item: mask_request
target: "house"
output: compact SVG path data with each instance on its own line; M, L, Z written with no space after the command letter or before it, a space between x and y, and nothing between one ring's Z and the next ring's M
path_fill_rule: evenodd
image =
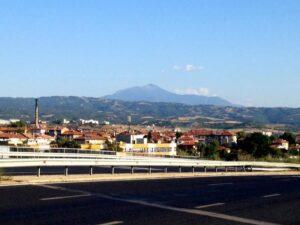
M60 135L62 139L63 138L67 138L66 139L71 141L77 138L82 136L84 134L80 131L74 130L68 130L64 132Z
M24 143L27 139L23 134L15 133L2 133L4 132L0 133L0 144L5 145L15 145L13 146L23 145Z
M99 121L98 120L94 120L92 119L88 120L80 119L80 123L83 125L86 124L90 124L99 125Z
M0 125L9 125L11 122L8 120L6 120L0 119Z
M24 134L24 135L27 139L24 145L28 147L40 149L50 149L50 146L51 142L55 141L55 138L51 136L43 134L34 134L36 135L28 134Z
M273 140L271 147L274 148L288 150L289 148L289 142L283 139L278 139L274 141Z
M200 129L196 130L191 130L187 132L188 135L192 135L196 140L197 142L201 142L205 144L206 144L210 143L214 141L218 141L221 145L229 145L236 144L237 142L237 137L234 133L227 131L221 131L211 130Z
M182 148L180 149L190 150L196 148L197 142L193 135L189 135L185 134L186 135L183 135L179 138L177 143L178 145L178 147Z
M30 130L31 134L36 135L45 135L46 131L44 128L31 128Z
M80 143L81 149L99 150L106 149L107 147L106 143L106 139L103 137L97 134L93 133L86 133L81 136L74 138L74 142L75 140L79 145Z
M142 134L132 134L128 132L124 132L116 136L116 140L119 144L120 148L126 153L135 153L153 155L166 155L173 156L177 155L177 145L176 143L172 141L173 142L164 143L159 140L157 143L148 143L148 139L146 135Z
M66 132L70 130L69 129L65 127L57 127L59 126L55 127L48 128L48 130L47 134L53 137L59 137Z
M146 144L147 142L147 136L143 134L132 134L126 131L126 132L121 133L117 135L116 136L116 140L117 142L121 142L133 144Z

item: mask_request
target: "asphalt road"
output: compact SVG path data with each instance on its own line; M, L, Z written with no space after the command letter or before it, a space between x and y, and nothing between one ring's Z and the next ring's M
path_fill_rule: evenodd
M300 224L300 176L263 176L261 177L235 177L199 178L137 181L98 182L63 184L16 186L0 187L0 224L15 224L19 225L24 224L28 225L41 224L92 224L96 225L101 224L111 225L116 224L173 224L199 224L203 225L220 224Z

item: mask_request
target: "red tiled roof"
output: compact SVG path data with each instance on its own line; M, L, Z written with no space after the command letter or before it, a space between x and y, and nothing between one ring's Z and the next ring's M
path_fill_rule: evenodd
M105 138L99 135L93 134L84 134L81 136L74 139L77 140L105 140Z
M69 130L67 131L62 134L63 135L82 135L82 132L74 130Z
M3 139L9 139L13 138L26 139L27 137L25 135L17 133L14 134L10 133L0 133L0 138Z

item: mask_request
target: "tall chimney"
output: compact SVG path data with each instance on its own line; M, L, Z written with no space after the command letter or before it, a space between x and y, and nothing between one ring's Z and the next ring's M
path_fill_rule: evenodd
M35 127L38 128L39 128L39 114L38 101L40 100L36 99L35 100Z

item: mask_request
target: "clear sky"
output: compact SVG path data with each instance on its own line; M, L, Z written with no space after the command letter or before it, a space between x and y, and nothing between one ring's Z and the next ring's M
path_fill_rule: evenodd
M258 106L285 106L300 107L300 0L258 0L254 1L208 0L156 0L111 0L107 1L101 0L65 0L37 1L27 0L0 0L0 96L18 96L22 97L35 96L64 95L89 96L99 97L124 88L151 83L156 84L168 90L180 93L194 93L221 96L235 103Z

